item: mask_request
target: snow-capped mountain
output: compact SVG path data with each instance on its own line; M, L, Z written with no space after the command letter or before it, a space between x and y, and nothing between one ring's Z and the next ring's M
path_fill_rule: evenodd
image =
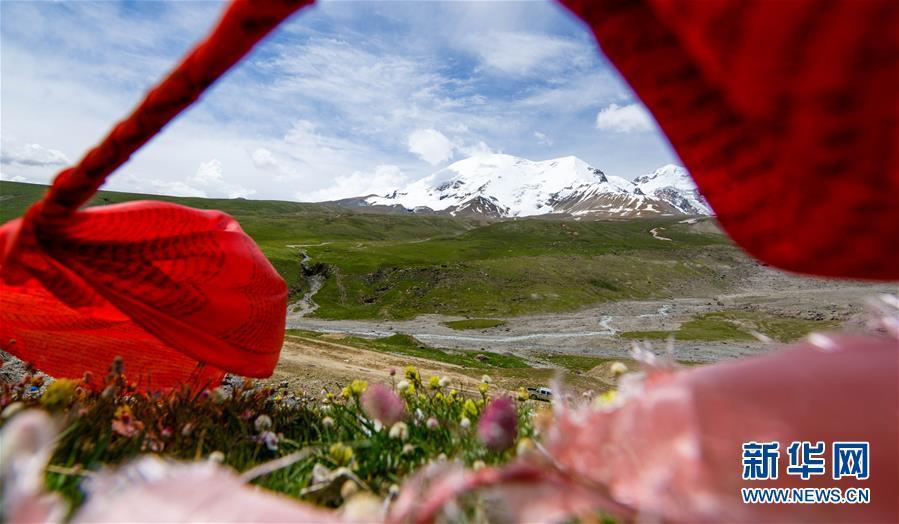
M632 182L645 194L667 202L684 214L697 215L710 215L712 212L706 201L699 192L687 171L682 167L671 164L668 164L657 169L651 174L638 177Z
M464 159L386 195L345 200L342 204L357 206L385 206L423 213L501 217L517 217L552 214L624 218L650 215L709 214L708 209L685 170L676 166L666 166L649 175L641 176L638 183L607 175L578 158L571 156L542 161L533 161L505 154L491 154Z

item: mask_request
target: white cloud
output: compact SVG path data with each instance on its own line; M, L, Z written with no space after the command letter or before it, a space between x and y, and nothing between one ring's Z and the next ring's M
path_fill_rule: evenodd
M546 134L539 131L534 131L533 135L540 144L547 145L552 145L553 141Z
M373 195L384 195L408 183L408 178L397 165L378 165L373 172L355 172L349 175L336 177L331 186L312 192L299 193L295 196L300 200L314 202L336 200L346 198Z
M11 176L11 177L7 175L2 172L0 172L0 180L6 181L19 182L28 182L28 180L24 177L19 175Z
M208 194L222 193L228 198L245 198L256 193L255 189L248 189L236 184L226 181L223 176L223 170L222 163L216 159L201 163L195 174L187 179L187 186L197 188L201 192Z
M462 41L462 47L477 55L486 68L505 75L525 76L554 72L581 62L594 51L573 40L561 38L546 34L527 32L505 31L507 32L492 32L470 35Z
M408 138L409 151L415 154L432 165L436 165L452 158L455 147L454 143L447 138L443 133L431 128L426 129L417 129L410 134Z
M457 151L467 157L483 156L497 153L484 142L480 141L471 145L460 145L456 146Z
M16 146L0 148L0 163L5 164L17 164L21 166L36 166L40 167L61 166L70 165L72 162L64 153L58 150L44 147L38 144L33 143ZM3 146L7 146L4 142Z
M602 130L606 130L619 133L626 133L648 131L655 129L655 125L651 115L642 104L637 103L620 106L618 104L612 103L607 107L598 112L596 119L596 127Z

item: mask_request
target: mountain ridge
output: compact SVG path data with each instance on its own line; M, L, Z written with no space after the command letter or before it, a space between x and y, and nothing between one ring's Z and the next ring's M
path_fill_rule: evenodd
M366 207L392 209L415 213L506 218L547 215L608 218L629 218L649 216L710 215L711 211L684 168L669 164L631 181L605 173L575 156L567 156L541 161L535 161L504 154L491 154L466 158L384 195L369 195L330 202L349 207Z

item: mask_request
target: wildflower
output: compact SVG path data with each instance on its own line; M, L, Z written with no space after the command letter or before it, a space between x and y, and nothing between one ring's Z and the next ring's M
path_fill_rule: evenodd
M492 381L492 380L490 376L485 374L486 375L482 375L481 381L486 384L490 384Z
M415 413L414 412L416 421L420 422L424 420L425 418L424 412L420 408L416 408Z
M431 389L435 390L440 389L440 377L436 375L432 375L429 379L428 385L430 389Z
M74 380L66 379L58 379L48 385L40 400L42 406L49 411L55 411L69 406L73 401L75 397L75 391L77 384Z
M471 424L470 418L463 416L460 421L460 426L462 429L466 429L470 428Z
M438 402L443 402L445 401L445 397L444 396L441 392L437 392L434 397L434 400Z
M393 439L398 439L402 441L407 440L408 436L408 426L403 422L397 422L390 427L389 433L389 437Z
M340 465L344 465L349 464L353 457L353 449L345 444L338 442L339 443L332 444L329 449L329 456L334 462Z
M396 375L396 369L394 368L390 368L389 373L390 376L392 377Z
M475 403L470 399L466 399L463 405L462 410L464 414L470 417L477 417L479 411Z
M395 498L399 495L400 491L399 485L395 484L391 484L388 490L388 494L390 498Z
M227 399L229 395L229 391L224 388L220 386L213 390L212 398L213 402L218 403L218 404L222 403Z
M274 433L270 431L264 431L259 435L257 437L257 442L264 444L269 451L276 451L278 448L279 437Z
M405 380L401 380L397 385L396 387L400 392L404 392L408 389L410 385L409 381Z
M186 437L191 435L193 431L194 427L194 423L188 422L182 427L181 434Z
M628 372L627 366L621 362L616 361L611 364L610 369L611 373L616 377L624 374Z
M416 367L410 365L405 368L404 373L405 377L410 381L414 383L420 383L421 379L420 375Z
M322 419L322 425L325 427L329 428L334 426L334 420L331 416L327 416Z
M458 391L455 389L451 389L449 393L449 396L453 399L455 399L458 395Z
M472 469L477 470L483 469L487 465L481 460L477 460L472 463Z
M161 452L164 447L164 443L148 435L146 435L141 445L141 450L144 451L149 450L152 452Z
M243 420L248 420L253 417L253 413L251 410L247 409L240 414L240 418Z
M401 453L404 455L410 455L415 451L415 447L411 444L405 444L402 449Z
M352 394L357 397L364 393L368 387L368 382L364 380L356 379L358 380L353 380L349 387Z
M445 453L441 453L437 456L436 460L439 462L446 462L448 458L446 454Z
M516 453L519 455L523 455L533 450L535 446L532 440L525 437L520 440L516 448Z
M516 408L513 400L508 397L500 397L490 402L479 421L478 426L478 436L488 449L495 451L502 451L510 447L516 439L518 433Z
M430 430L434 430L438 428L439 427L439 423L437 419L433 417L429 417L426 423L426 427Z
M143 423L134 419L132 411L130 407L126 405L118 408L115 413L114 419L111 425L113 430L117 433L121 435L129 438L141 433L144 427Z
M516 393L517 399L520 401L527 401L530 397L528 391L523 387L519 387Z
M262 414L257 417L254 423L255 430L260 433L269 430L272 426L272 420L268 415Z
M167 426L163 428L160 432L160 436L165 439L169 439L173 435L173 431L172 428Z
M220 463L224 463L225 456L223 452L216 450L209 454L208 459L211 462Z
M478 391L483 395L487 393L489 388L488 384L486 383L480 383L478 386Z
M449 380L447 377L443 376L444 377L441 377L439 381L439 385L441 388L445 388L449 384Z
M596 397L593 402L594 407L599 408L608 407L614 404L617 397L617 390L611 390L604 392Z
M345 398L349 398L351 394L351 391L349 386L347 386L342 388L341 392L341 396Z
M361 401L362 409L370 419L379 421L386 426L391 426L405 417L405 405L401 398L389 388L380 384L372 384L365 392L362 396Z

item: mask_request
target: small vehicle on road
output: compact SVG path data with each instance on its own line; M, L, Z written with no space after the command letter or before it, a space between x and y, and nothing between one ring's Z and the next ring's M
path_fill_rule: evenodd
M527 389L530 399L538 400L547 402L551 402L552 398L552 392L550 388L544 387L529 387L525 389Z

